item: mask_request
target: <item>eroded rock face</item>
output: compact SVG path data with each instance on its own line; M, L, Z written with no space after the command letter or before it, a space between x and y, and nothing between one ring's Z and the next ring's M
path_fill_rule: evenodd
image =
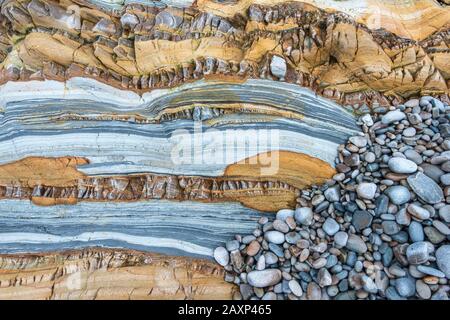
M446 26L418 42L397 36L385 30L372 30L341 13L328 13L308 4L296 2L267 6L253 4L231 16L224 16L194 8L177 9L173 8L160 9L136 4L124 6L119 13L106 12L66 1L54 2L47 0L4 1L1 11L3 18L0 34L1 82L20 79L53 79L62 80L76 76L94 77L115 86L141 92L164 87L172 87L188 81L211 77L260 78L291 82L312 88L322 95L350 105L374 101L385 104L389 101L399 103L406 97L419 94L447 95L450 70L448 65L449 35ZM9 34L19 39L13 47ZM225 7L230 4L216 4Z
M218 265L206 260L177 257L146 253L136 251L116 250L94 248L85 250L56 253L16 255L0 255L0 299L7 299L141 299L231 299L236 287L223 281L223 272Z

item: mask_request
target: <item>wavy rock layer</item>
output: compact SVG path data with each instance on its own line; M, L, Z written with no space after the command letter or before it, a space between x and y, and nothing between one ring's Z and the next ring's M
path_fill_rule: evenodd
M273 6L240 2L246 9L222 16L197 8L161 8L132 4L123 7L120 14L109 13L67 1L54 2L37 0L6 1L2 4L3 26L2 38L4 60L1 68L3 81L22 79L57 79L62 81L75 76L89 76L122 88L143 92L162 87L171 87L201 78L224 78L228 79L259 78L285 81L311 87L320 94L347 104L359 104L374 100L385 105L390 101L397 103L410 96L420 94L448 95L450 71L448 63L449 47L448 26L443 25L419 42L402 38L385 30L372 30L339 12L326 12L308 4L299 2L283 3ZM449 10L440 8L436 15L448 22ZM226 12L234 5L213 3L219 11Z
M80 251L71 251L59 253L51 253L43 255L0 255L0 299L133 299L231 299L236 287L223 281L223 270L217 265L205 260L165 256L134 251L98 249L87 249Z
M450 80L450 56L449 9L432 1L363 1L354 6L355 1L270 1L262 0L177 2L178 8L148 1L64 0L0 0L0 252L9 254L0 256L0 298L118 298L231 298L234 288L222 281L223 273L207 260L196 260L192 257L210 258L213 249L236 233L249 234L263 213L254 210L271 211L295 206L299 190L308 185L321 183L333 175L337 146L356 133L355 117L345 109L318 94L363 112L374 106L400 103L408 97L426 94L448 99ZM245 147L227 149L221 162L213 162L207 153L218 137L227 148L238 143L226 133L233 131L239 139L251 132ZM196 142L196 126L200 123L202 138L192 156L209 161L173 162L175 148ZM92 246L115 247L186 256L182 258L110 249L91 249L58 253L51 252ZM265 167L262 161L274 153L278 154L275 173ZM33 255L25 252L50 252Z

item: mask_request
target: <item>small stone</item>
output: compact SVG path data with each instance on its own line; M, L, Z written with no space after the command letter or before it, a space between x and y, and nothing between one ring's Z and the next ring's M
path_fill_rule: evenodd
M256 270L264 270L266 266L265 257L265 255L261 255L258 259L256 265Z
M266 252L264 253L265 259L265 261L267 265L271 265L276 263L278 262L278 258L274 253L270 252Z
M412 215L417 218L421 220L425 220L429 218L430 216L430 212L427 210L415 204L409 204L407 208L407 211Z
M222 266L225 266L229 264L230 258L227 250L223 247L217 247L214 251L214 253L213 254L216 261L218 263Z
M409 226L408 229L408 231L411 241L414 242L424 241L424 233L423 228L421 224L415 221L412 221Z
M410 108L418 107L419 105L419 99L412 99L408 100L408 101L404 103L405 107Z
M443 192L441 188L432 179L420 172L415 173L417 174L412 175L407 178L408 183L414 192L424 201L430 204L435 204L440 202L444 200Z
M366 162L371 163L375 162L376 158L375 154L372 152L367 152L364 157Z
M285 235L286 242L290 244L295 244L301 239L301 235L299 233L295 232L290 232Z
M346 248L357 253L363 254L364 253L367 251L367 247L365 243L359 236L352 234L351 234L348 239L346 246Z
M354 136L349 138L349 141L357 147L359 148L363 148L367 146L367 138L366 138L362 136Z
M285 241L285 237L284 234L278 231L269 231L265 233L264 237L266 240L267 241L276 244L281 244Z
M282 209L278 211L276 215L276 219L283 221L284 221L288 218L286 217L293 217L294 215L294 210L288 209Z
M387 213L388 209L389 199L386 195L382 194L376 199L375 204L375 209L374 209L376 217L377 216L381 216L379 215L383 214Z
M286 77L287 67L286 62L284 58L280 57L281 56L274 55L270 64L270 70L273 75L282 80L284 80L285 75Z
M439 232L436 228L431 226L428 226L424 228L424 232L429 241L434 244L438 244L445 240L446 238L446 236Z
M360 118L363 123L367 126L369 127L373 126L374 123L372 118L370 114L365 114Z
M438 220L434 220L433 222L433 226L441 233L446 236L449 236L450 234L450 228L444 223Z
M316 283L312 282L310 282L307 287L307 294L308 300L321 300L322 295L321 293L321 289Z
M393 203L397 205L401 205L408 202L409 201L411 196L409 191L407 187L397 185L396 186L392 186L388 188L385 192L391 201Z
M295 296L300 297L303 295L303 291L302 288L298 282L294 279L291 279L288 284L291 291Z
M348 239L348 235L347 233L343 231L338 231L334 236L334 243L336 247L341 248L346 246Z
M443 185L447 186L450 185L450 173L446 173L448 174L445 174L440 177L440 181Z
M450 223L450 205L446 205L439 209L439 214L440 218L446 222L446 223Z
M242 284L240 285L239 286L240 292L243 300L247 300L251 297L252 297L254 293L253 289L250 285L246 284Z
M427 163L424 163L419 166L423 169L423 173L427 176L432 179L437 183L441 182L440 181L440 178L444 173L445 172L438 167L438 166Z
M404 154L406 157L408 159L412 161L418 165L422 164L423 162L422 158L418 152L412 149L409 149L405 151Z
M409 245L406 251L406 256L409 263L414 264L422 264L428 261L429 257L429 250L428 246L426 242L416 242L410 245Z
M359 232L368 227L371 225L373 217L368 211L357 210L353 215L352 219L352 223L356 230L357 231Z
M422 272L422 273L440 278L445 278L445 274L441 271L431 267L422 265L418 265L420 266L417 266L418 271Z
M417 280L416 283L416 291L420 298L425 299L430 299L431 295L431 291L428 285L426 284L421 280Z
M406 210L405 208L402 208L398 213L396 216L396 222L401 225L408 226L411 222L411 218L409 214Z
M324 195L327 200L331 202L335 202L339 201L340 197L340 190L339 186L335 186L331 187L326 190L325 189Z
M330 236L332 236L338 232L340 227L338 223L333 219L331 218L327 218L322 226L322 229Z
M256 270L252 271L247 274L247 280L250 285L254 287L261 288L262 288L274 285L280 282L282 277L281 271L277 269L268 269L264 270L260 270L262 271Z
M317 276L318 282L320 287L326 287L331 285L332 283L332 279L331 275L327 269L325 268L321 268L318 273Z
M273 292L266 292L262 298L261 299L261 300L270 301L277 300L277 295Z
M436 261L437 265L439 268L445 275L447 279L450 279L450 245L443 245L437 249L435 256L436 256Z
M408 137L414 137L416 134L416 129L413 127L409 127L405 129L402 133L403 136Z
M351 154L351 155L344 157L344 164L349 167L355 167L359 165L360 163L360 158L358 154L354 153Z
M374 197L377 189L377 185L374 183L369 183L363 182L365 183L361 183L357 186L356 191L359 197L363 199L365 199L372 200Z
M395 287L399 295L403 297L410 297L414 295L415 293L415 284L414 279L406 277L402 277L404 278L400 278L396 279L395 283Z
M247 250L247 255L251 256L255 256L259 251L261 247L258 241L254 240L248 245Z
M388 165L390 170L396 173L403 173L407 174L416 172L417 170L417 164L410 160L398 157L393 157L388 161Z
M308 226L312 224L313 218L313 212L311 208L309 207L300 207L302 208L297 208L295 211L295 219L297 223Z
M231 252L232 251L239 249L240 245L239 241L235 240L231 240L226 242L226 249Z
M400 121L406 118L406 114L401 111L397 109L397 110L387 112L386 114L382 116L381 121L382 123L387 125L394 122Z
M401 227L394 221L383 221L382 223L382 227L385 234L390 235L394 235L401 231Z
M242 269L244 265L244 261L240 251L239 250L235 250L230 253L230 258L232 266L233 266L237 269L241 270Z
M367 275L363 275L361 279L361 282L365 291L371 293L375 294L378 292L378 288L374 281L369 277Z
M273 221L273 227L274 229L283 233L285 233L289 232L289 227L284 221L276 219L276 220Z

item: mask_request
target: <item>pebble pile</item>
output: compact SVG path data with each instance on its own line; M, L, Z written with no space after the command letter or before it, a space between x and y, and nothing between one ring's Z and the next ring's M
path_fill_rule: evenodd
M214 251L214 257L226 270L225 280L237 284L240 290L235 295L234 299L289 299L294 300L353 299L428 299L437 300L448 299L450 287L450 107L431 96L407 101L404 105L388 108L376 107L371 114L362 115L358 121L362 131L360 136L350 137L347 144L339 146L335 176L322 186L315 186L302 191L295 210L285 209L279 211L272 222L264 217L260 219L258 228L251 235L239 235Z

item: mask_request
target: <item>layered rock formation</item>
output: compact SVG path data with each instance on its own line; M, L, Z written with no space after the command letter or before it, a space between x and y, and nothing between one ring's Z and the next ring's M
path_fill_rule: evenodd
M380 11L381 26L390 25L386 22L400 21L402 28L409 30L431 28L408 39L384 29L371 29L340 12L327 12L304 2L256 3L240 0L236 5L201 1L198 6L180 9L152 7L135 4L126 5L118 11L94 9L86 2L26 0L22 1L6 1L2 4L3 28L8 31L2 42L4 60L2 64L3 80L32 79L66 79L80 75L93 77L116 86L141 92L163 87L170 87L201 78L260 78L285 81L309 87L323 95L347 104L361 103L374 100L387 105L387 99L397 102L413 95L422 94L448 95L449 67L446 61L448 54L448 25L450 11L425 1L419 1L408 10L426 18L433 16L434 25L417 22L418 26L412 27L413 21L385 16L385 12L404 9L405 5L398 8L374 1L368 8L377 7ZM366 19L354 13L363 23Z
M133 251L94 249L80 251L69 251L56 254L29 255L0 255L0 299L109 299L163 299L169 297L173 299L231 299L235 287L223 281L223 271L216 265L209 261L164 256Z
M0 0L0 255L0 298L231 298L234 288L221 280L223 274L210 261L212 250L236 233L250 233L260 217L288 207L294 208L301 189L333 177L338 145L359 132L353 114L388 104L399 104L407 98L427 93L448 100L450 80L450 8L433 1L406 1L394 5L391 1L290 1L243 0L230 3L206 0L156 3L148 1L58 0ZM66 288L72 278L70 269L82 279L82 289ZM126 251L81 248L94 246L122 248ZM129 249L172 255L159 256Z

